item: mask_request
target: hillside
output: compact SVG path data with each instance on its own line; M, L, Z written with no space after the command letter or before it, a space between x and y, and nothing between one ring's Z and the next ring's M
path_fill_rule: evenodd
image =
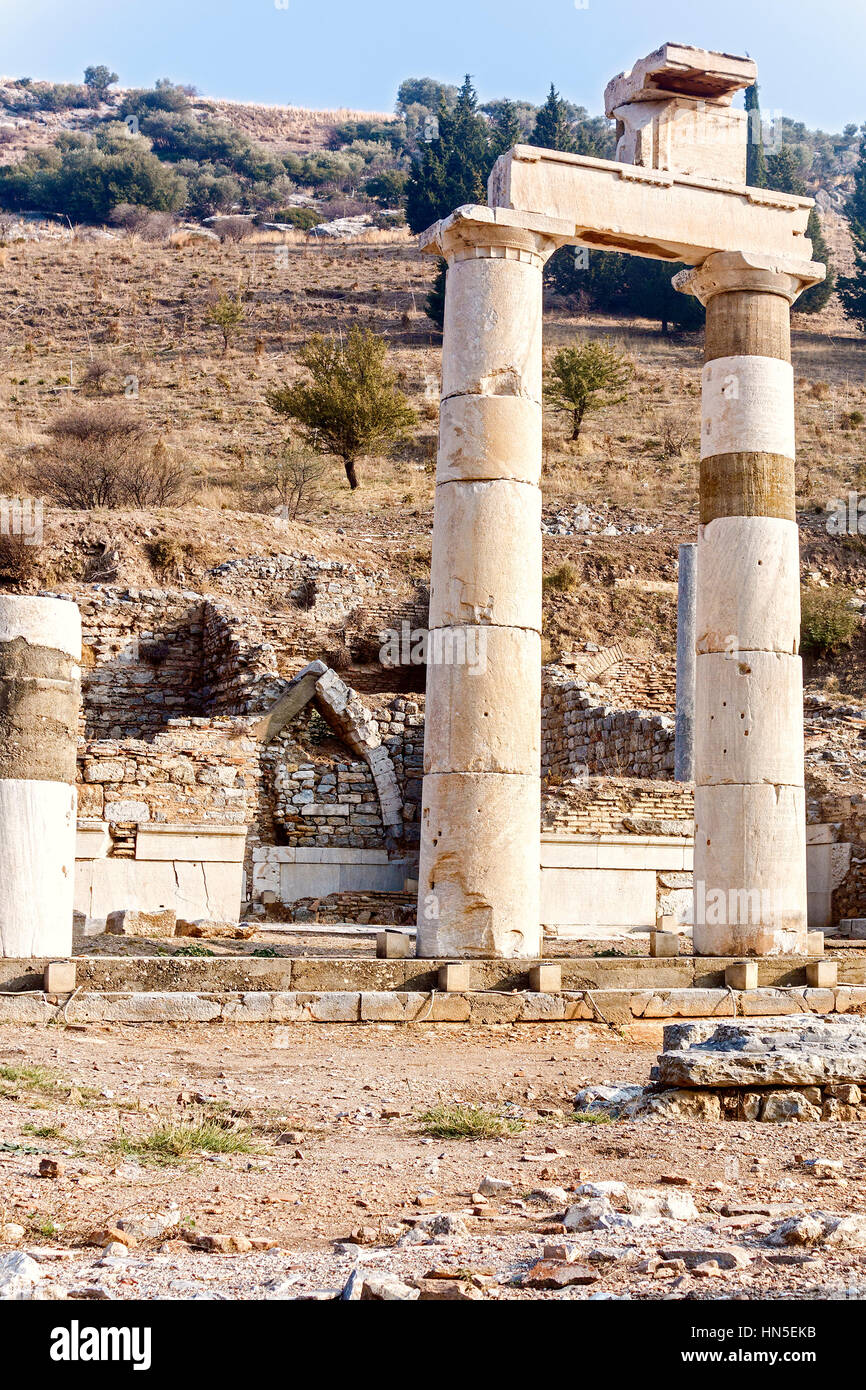
M219 586L211 572L225 561L251 555L273 556L295 548L401 573L409 583L425 583L429 558L437 426L440 337L424 310L436 265L418 254L406 227L370 228L344 239L246 225L239 241L189 234L201 221L182 215L153 239L150 227L72 226L11 213L2 219L0 261L6 294L0 320L0 489L10 497L39 493L38 465L64 412L126 409L184 473L183 498L168 508L76 511L47 504L44 545L5 552L3 583L31 591L49 585L75 592L92 582L94 554L110 549L116 582L138 585L181 577L202 592ZM549 660L588 644L619 643L635 661L670 664L673 649L677 544L695 537L701 335L663 335L646 320L584 312L575 301L548 296L545 357L578 337L609 337L635 365L625 401L592 415L578 446L569 442L563 417L546 412L544 445L545 627ZM389 457L363 460L358 493L348 491L340 463L329 458L297 515L289 523L281 515L277 464L288 432L266 402L268 389L301 376L296 354L316 334L345 334L353 324L371 329L386 340L393 369L418 418L411 437ZM842 542L826 533L824 508L827 500L864 487L864 337L841 314L835 297L819 315L795 316L794 364L798 383L798 499L803 527L804 573L811 585L837 584L866 599L866 564L858 537ZM216 120L281 156L323 156L355 125L387 127L395 118L375 113L302 111L187 97L197 120ZM13 164L60 133L86 130L123 108L129 94L118 92L100 106L17 112L1 119L2 159ZM811 671L820 687L852 696L866 694L866 638L858 631L849 654ZM239 300L243 315L226 351L208 312L222 295ZM843 270L851 256L845 222L827 205L823 228ZM296 204L347 205L343 190L294 184ZM10 84L0 82L0 104L9 101Z

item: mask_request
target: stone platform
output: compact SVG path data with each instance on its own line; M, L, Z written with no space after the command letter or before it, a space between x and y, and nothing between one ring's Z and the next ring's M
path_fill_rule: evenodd
M528 960L477 960L469 962L469 985L451 993L439 989L440 960L235 955L206 957L158 955L76 957L76 990L70 995L46 995L42 985L47 960L0 960L0 1022L216 1022L465 1023L596 1022L619 1026L644 1021L822 1016L866 1012L866 960L848 957L839 959L839 983L831 989L805 986L806 957L780 957L758 961L758 988L736 992L723 984L729 958L592 956L560 958L561 991L533 991L529 973L535 962Z

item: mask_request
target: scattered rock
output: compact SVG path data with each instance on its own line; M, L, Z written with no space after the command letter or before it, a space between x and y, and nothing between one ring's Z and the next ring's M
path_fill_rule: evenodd
M33 1295L34 1289L45 1277L38 1263L27 1252L14 1252L0 1257L0 1299L14 1301L29 1300Z
M597 1271L575 1263L543 1260L538 1262L515 1282L521 1287L552 1289L564 1288L572 1285L587 1284L599 1281L600 1275Z

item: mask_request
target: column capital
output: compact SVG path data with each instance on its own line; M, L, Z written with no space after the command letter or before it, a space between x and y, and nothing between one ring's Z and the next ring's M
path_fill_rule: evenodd
M826 267L822 263L788 257L726 251L710 254L702 264L690 270L682 271L673 278L672 283L678 291L696 296L704 306L715 295L733 291L755 291L781 296L790 304L807 288L825 279Z
M420 234L417 240L420 251L444 257L450 264L462 260L480 258L516 259L542 266L551 254L561 246L574 240L575 230L572 223L542 215L476 205L464 205Z

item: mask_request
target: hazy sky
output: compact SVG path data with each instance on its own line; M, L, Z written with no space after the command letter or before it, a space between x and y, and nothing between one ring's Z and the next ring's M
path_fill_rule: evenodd
M752 56L759 64L762 106L831 131L866 119L862 56L866 48L866 0L631 0L346 0L0 0L0 72L6 75L78 81L86 64L105 62L119 73L123 85L151 85L158 76L195 84L204 93L231 98L325 108L392 109L397 85L403 77L429 75L454 82L471 72L482 99L505 95L541 101L552 79L564 95L598 113L606 80L664 41L673 40Z

